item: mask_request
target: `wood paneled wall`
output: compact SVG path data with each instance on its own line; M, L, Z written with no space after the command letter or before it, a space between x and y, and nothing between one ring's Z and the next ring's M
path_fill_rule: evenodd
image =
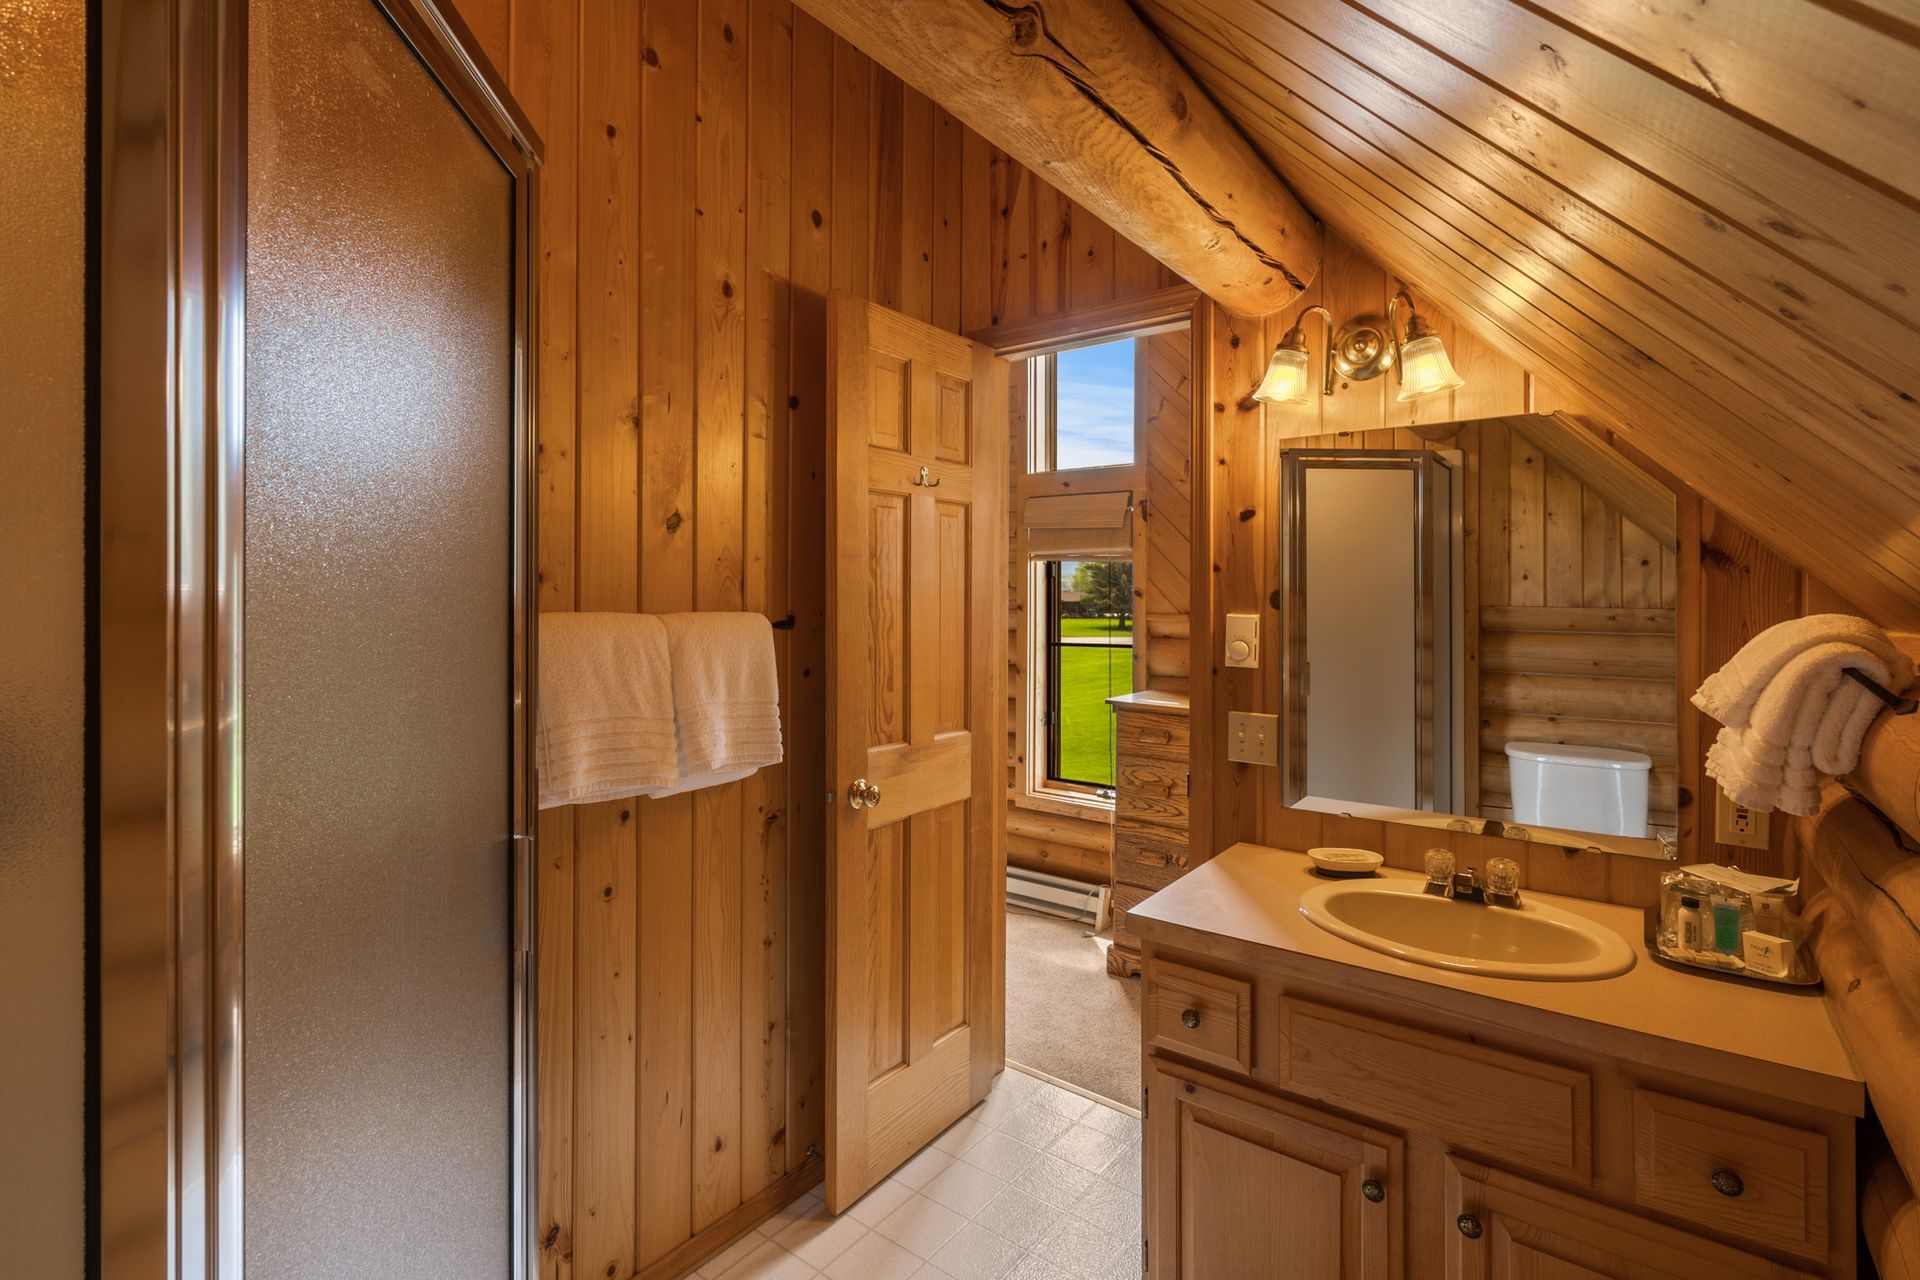
M527 0L462 0L460 11L547 146L539 222L540 598L543 610L751 609L797 621L777 638L789 763L742 783L685 797L548 810L540 826L541 1264L548 1277L667 1276L703 1256L817 1178L823 1102L824 747L825 294L843 288L958 333L1154 292L1170 280L1165 270L784 0L593 0L554 6Z

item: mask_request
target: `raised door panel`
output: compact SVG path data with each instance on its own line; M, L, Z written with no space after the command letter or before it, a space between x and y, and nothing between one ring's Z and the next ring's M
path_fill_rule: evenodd
M1431 1248L1444 1256L1446 1280L1753 1280L1757 1277L1798 1277L1811 1274L1579 1197L1547 1189L1530 1180L1456 1160L1448 1165L1445 1216L1434 1228L1444 1233L1441 1241L1421 1241L1423 1259Z
M1149 1065L1145 1192L1148 1266L1151 1280L1217 1280L1222 1277L1261 1277L1265 1280L1387 1280L1400 1275L1402 1146L1399 1140L1344 1119L1243 1090L1211 1076L1154 1060Z

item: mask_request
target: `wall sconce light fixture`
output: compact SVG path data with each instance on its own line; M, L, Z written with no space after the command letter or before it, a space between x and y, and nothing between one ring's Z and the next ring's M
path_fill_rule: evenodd
M1389 303L1388 326L1393 331L1397 305L1404 297L1409 311L1403 346L1399 337L1395 338L1400 387L1398 401L1403 402L1455 389L1464 385L1464 380L1453 368L1442 341L1429 324L1417 314L1411 296L1400 290Z
M1303 322L1316 311L1324 318L1327 336L1321 395L1333 396L1335 372L1345 381L1366 381L1392 370L1398 370L1398 401L1405 402L1458 388L1465 382L1454 369L1438 334L1417 312L1410 295L1402 289L1390 300L1386 319L1366 315L1347 322L1335 334L1332 315L1324 306L1309 306L1275 348L1261 382L1241 408L1251 408L1254 402L1302 406L1310 404L1309 361ZM1408 313L1403 342L1396 324L1398 306L1404 298Z
M1315 305L1305 309L1296 323L1275 347L1262 380L1252 395L1253 400L1268 403L1298 405L1304 406L1310 402L1309 359L1303 322L1316 311L1323 317L1328 344L1332 341L1333 317L1325 306ZM1329 397L1333 392L1331 364L1324 371L1322 394Z

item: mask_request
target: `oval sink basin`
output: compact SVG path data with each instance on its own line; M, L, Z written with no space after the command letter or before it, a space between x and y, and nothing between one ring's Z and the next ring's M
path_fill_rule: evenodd
M1572 913L1524 896L1518 908L1488 906L1427 895L1419 881L1372 881L1318 885L1301 896L1299 911L1317 926L1358 945L1414 962L1461 972L1531 980L1584 980L1615 976L1629 970L1637 959L1631 945L1614 931Z

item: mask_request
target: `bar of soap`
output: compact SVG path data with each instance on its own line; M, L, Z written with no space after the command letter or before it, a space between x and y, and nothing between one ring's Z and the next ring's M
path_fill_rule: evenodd
M1783 978L1790 975L1793 965L1793 943L1791 939L1751 930L1743 934L1743 957L1748 971L1768 977Z

